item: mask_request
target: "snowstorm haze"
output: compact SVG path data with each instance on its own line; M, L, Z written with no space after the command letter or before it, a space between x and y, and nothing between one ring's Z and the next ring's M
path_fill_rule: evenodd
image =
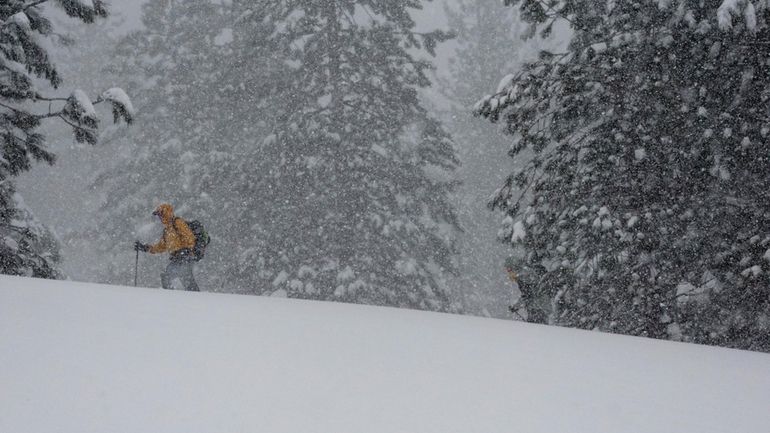
M61 125L53 124L44 126L49 145L57 157L56 164L50 167L35 166L31 171L20 177L18 186L26 201L40 220L51 228L61 241L63 259L62 268L69 279L87 282L99 282L100 256L92 244L79 235L96 224L95 216L103 202L102 193L92 187L94 167L114 154L115 149L104 143L94 146L75 142L69 130ZM141 27L141 5L145 2L134 0L123 0L110 3L111 16L84 29L56 8L50 8L53 20L64 28L64 32L73 38L74 45L63 45L50 53L68 85L56 92L65 97L72 87L95 93L108 85L118 85L109 79L101 79L103 70L119 38ZM122 125L125 134L129 134L131 130Z
M489 128L482 119L474 119L470 111L475 100L457 98L452 87L459 78L451 76L450 70L459 43L456 39L439 44L435 57L414 50L415 54L432 62L436 69L429 74L433 85L420 91L424 104L452 131L452 123L457 119L461 125L474 124L475 130L487 132L485 138L494 137L493 143L483 142L476 137L454 137L455 146L462 163L452 177L462 183L450 196L457 210L462 231L456 234L460 255L458 275L449 277L448 283L455 295L466 303L465 309L472 313L505 317L511 297L516 295L504 273L503 262L510 249L497 240L498 225L503 215L488 210L486 204L491 194L510 170L513 161L504 156L509 140L499 128ZM110 158L126 152L125 143L130 142L141 125L111 127L97 146L76 143L64 126L47 127L50 145L59 158L53 167L37 167L20 178L19 189L40 220L54 230L61 242L64 272L71 280L91 282L132 283L104 277L106 263L116 263L126 268L133 267L133 252L128 247L133 240L110 237L110 241L127 248L112 250L113 257L106 258L93 231L100 231L100 215L105 205L105 191L94 184L95 176ZM108 82L103 77L116 77L120 74L113 70L104 73L114 55L115 45L129 33L142 30L141 1L125 1L111 4L112 15L106 20L83 29L61 14L55 16L64 29L71 27L75 45L54 51L54 58L69 88L79 88L88 92L119 83ZM446 8L457 8L455 2L438 2L424 3L424 10L412 10L419 32L444 29L449 25ZM144 214L127 215L121 223L151 231L148 240L160 233L160 223L151 229L152 218L149 214L158 201L168 200L161 196L146 196ZM516 35L519 30L511 16L510 39L508 53L516 59L511 66L528 55L532 56L539 42L526 44ZM157 285L163 263L141 257L140 284L148 286ZM490 67L476 90L479 94L495 89L499 73ZM197 276L203 287L220 280L215 269L205 267L205 262ZM213 105L209 113L215 117L219 111ZM221 253L213 242L211 254ZM506 11L495 1L489 0L501 11ZM209 227L215 240L217 227ZM479 164L487 164L486 170L478 171Z
M0 194L0 273L108 284L353 303L491 317L685 342L770 352L770 180L768 166L770 127L770 60L762 47L770 44L770 7L763 2L736 0L688 1L372 0L196 0L128 1L70 0L55 2L1 2L2 32Z

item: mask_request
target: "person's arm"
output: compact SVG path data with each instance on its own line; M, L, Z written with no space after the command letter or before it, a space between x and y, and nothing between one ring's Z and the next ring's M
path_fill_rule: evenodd
M148 252L152 254L156 254L165 252L168 248L166 240L165 231L164 229L164 232L159 242L155 244L150 246Z

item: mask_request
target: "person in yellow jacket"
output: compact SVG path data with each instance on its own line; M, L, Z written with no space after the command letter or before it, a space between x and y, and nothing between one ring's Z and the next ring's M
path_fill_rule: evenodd
M190 228L184 220L175 216L172 205L164 203L158 206L153 215L159 217L164 227L163 233L160 241L152 245L144 244L138 241L135 244L135 250L157 254L168 252L170 256L170 261L161 277L161 284L164 289L172 289L172 285L175 279L180 279L186 291L200 291L193 275L193 263L191 256L195 243L195 236Z

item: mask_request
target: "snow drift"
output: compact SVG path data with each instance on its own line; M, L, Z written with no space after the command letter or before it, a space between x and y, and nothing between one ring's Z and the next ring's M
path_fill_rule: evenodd
M127 288L0 276L0 433L64 432L69 433L107 432L220 433L502 432L553 433L691 432L764 433L770 424L770 355L562 329L511 322L392 309L278 299Z

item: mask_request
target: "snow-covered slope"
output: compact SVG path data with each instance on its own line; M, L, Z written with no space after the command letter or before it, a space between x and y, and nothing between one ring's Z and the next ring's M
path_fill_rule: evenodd
M255 297L174 292L25 279L0 276L0 433L196 433L229 433L496 432L557 433L689 432L766 433L770 428L770 359L769 355L491 320L392 309Z

